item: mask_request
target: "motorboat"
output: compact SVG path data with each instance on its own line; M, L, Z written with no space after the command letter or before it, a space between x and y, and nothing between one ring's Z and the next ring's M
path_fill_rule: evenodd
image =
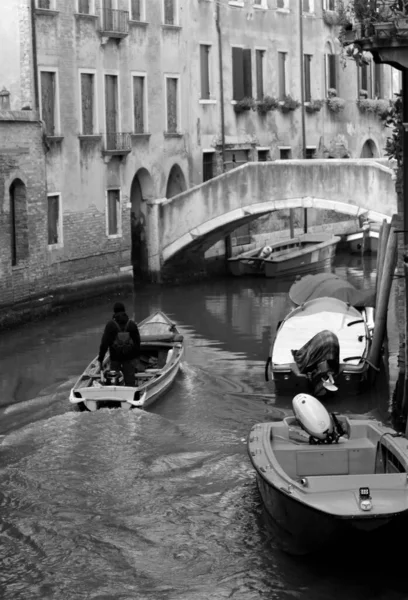
M359 231L345 235L344 238L344 244L348 248L349 252L353 254L362 253L377 253L378 249L379 237L379 232L371 229L365 231Z
M321 397L339 392L353 394L361 392L368 380L370 364L368 359L372 336L368 323L359 310L338 298L323 297L311 300L291 310L279 325L265 366L265 380L273 379L276 393L284 395L302 391Z
M138 324L141 340L141 352L135 372L136 387L124 386L123 373L110 370L109 350L102 365L106 380L102 384L97 357L93 359L79 378L70 392L69 400L79 411L94 411L100 408L109 407L120 407L127 410L134 408L144 409L161 397L172 384L179 370L184 350L184 339L174 322L162 312L158 311L146 318Z
M325 268L330 266L335 255L336 247L341 238L332 234L322 233L306 233L298 236L253 249L228 259L229 270L234 276L249 275L260 275L268 277L280 277L300 274Z
M373 419L357 419L329 413L317 399L307 394L298 394L292 401L294 416L289 416L280 421L254 424L248 436L248 454L254 468L268 526L280 534L276 538L283 549L292 554L306 554L337 542L341 536L348 536L354 531L358 536L383 531L392 526L400 527L407 524L408 510L408 450L407 439L392 429Z

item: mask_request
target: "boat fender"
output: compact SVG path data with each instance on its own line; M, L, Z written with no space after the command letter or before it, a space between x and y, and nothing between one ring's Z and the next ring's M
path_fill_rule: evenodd
M313 438L324 441L331 437L333 433L333 422L331 416L321 402L309 394L302 393L295 396L292 401L292 407L296 418L303 429Z

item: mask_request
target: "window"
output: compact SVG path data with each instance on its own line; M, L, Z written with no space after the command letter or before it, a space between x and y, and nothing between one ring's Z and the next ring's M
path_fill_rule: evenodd
M267 9L267 0L254 0L254 2L253 4L255 8L260 8Z
M242 99L245 97L252 97L252 80L251 57L251 49L244 49L240 47L232 47L232 63L233 85L233 100L237 101Z
M277 0L277 9L279 10L283 10L288 11L289 9L289 0Z
M231 149L225 151L225 158L226 170L229 171L244 164L248 162L249 158L249 152L247 149L243 149L237 148L239 149Z
M303 0L303 12L306 13L313 13L314 11L314 0Z
M120 141L120 134L118 130L119 122L119 109L118 86L118 79L117 75L105 75L105 120L106 142L106 150L116 150Z
M133 75L133 110L134 122L133 129L134 133L146 133L147 129L147 97L146 74L137 74Z
M91 14L92 7L91 6L91 0L78 0L78 13L83 14Z
M283 52L278 52L278 66L279 88L279 98L282 100L286 95L286 61L287 53Z
M164 17L163 21L165 25L177 25L177 4L178 0L163 0Z
M358 67L358 96L360 93L363 89L367 94L367 98L372 98L372 86L371 67L371 63L367 64L363 64Z
M336 9L336 0L323 0L323 10L328 10L335 11Z
M265 50L255 50L256 66L256 78L257 96L257 100L263 100L264 96L264 64Z
M380 64L376 64L376 62L373 66L373 86L374 94L375 98L382 98L383 96L382 74L383 72L382 65Z
M330 45L327 44L324 57L325 61L325 78L326 96L329 89L337 89L337 55L333 53Z
M37 8L42 9L51 10L55 9L55 0L37 0L36 4L37 6Z
M206 100L210 99L210 64L209 59L211 46L209 45L200 44L200 63L201 85L201 99Z
M81 72L80 77L81 121L81 131L82 135L92 135L97 132L96 119L95 88L95 73Z
M120 224L121 220L120 207L120 189L111 189L107 191L107 233L108 237L116 236L116 237L120 235Z
M304 58L304 99L306 102L310 102L312 98L311 93L311 64L312 56L305 53Z
M48 237L48 246L62 246L62 225L61 202L61 198L60 194L47 194L47 200L48 204L47 211Z
M166 129L166 133L178 133L180 128L179 117L179 79L176 77L166 76L166 118L167 116Z
M258 155L258 161L260 162L264 162L269 161L270 157L269 153L269 149L258 149L257 153Z
M146 17L145 14L145 0L130 0L130 11L129 9L130 16L130 20L140 22L140 21L144 21Z
M54 70L46 70L40 69L40 96L41 118L44 123L45 131L48 136L55 136L58 129L59 111L57 89L57 72Z
M308 159L313 159L315 155L316 151L316 147L308 146L307 148L306 146L305 158Z
M280 159L284 160L289 159L291 159L291 148L281 148L279 149L280 153Z
M215 152L211 151L204 151L203 154L203 182L205 182L213 178L214 176L214 160Z

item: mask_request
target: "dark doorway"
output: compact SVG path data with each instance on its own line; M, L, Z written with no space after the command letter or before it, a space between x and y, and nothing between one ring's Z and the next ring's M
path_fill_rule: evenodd
M28 241L27 203L26 202L26 188L24 184L20 179L16 179L12 183L9 189L10 201L10 222L11 262L12 266L17 266L23 260L27 259L29 250Z
M152 197L152 185L150 176L145 169L140 169L135 175L132 183L130 195L131 205L131 260L133 271L135 281L142 281L148 279L148 273L147 222L146 217L147 211L146 200Z
M183 173L179 165L175 164L172 168L169 175L166 192L166 198L170 198L183 192L187 189L185 178Z

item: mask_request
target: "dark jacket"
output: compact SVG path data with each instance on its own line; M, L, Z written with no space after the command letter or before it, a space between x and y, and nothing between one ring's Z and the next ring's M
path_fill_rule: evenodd
M132 360L139 357L140 353L140 335L138 327L136 323L130 320L126 313L120 312L122 313L115 313L110 321L106 324L99 350L98 361L102 363L108 348L110 355L110 359L113 361L123 362L123 357L118 355L112 345L119 330L117 325L118 323L123 331L127 323L128 323L126 331L128 331L133 342L133 348L131 353L126 358L126 360Z

